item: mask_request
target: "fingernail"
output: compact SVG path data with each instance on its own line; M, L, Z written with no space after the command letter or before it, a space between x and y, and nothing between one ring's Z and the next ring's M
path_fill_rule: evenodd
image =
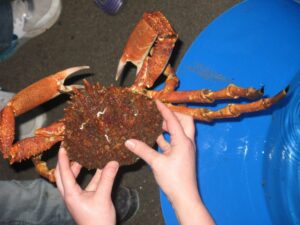
M111 161L110 164L110 166L112 170L112 172L117 173L119 167L119 163L116 161Z
M67 154L65 148L61 147L60 146L59 153L61 154L65 154L66 155Z
M119 167L119 163L116 161L111 161L112 166L116 169Z
M157 100L155 100L155 102L157 106L158 107L163 104L161 101Z
M134 148L136 144L133 142L135 141L133 141L129 139L129 141L128 139L125 143L125 146L130 149L133 149Z

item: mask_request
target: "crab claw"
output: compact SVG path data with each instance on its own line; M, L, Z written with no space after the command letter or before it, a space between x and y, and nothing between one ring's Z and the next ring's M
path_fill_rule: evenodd
M64 83L67 78L71 75L81 70L85 69L89 69L91 67L87 66L79 66L75 67L69 68L58 73L52 76L56 77L54 78L58 78L58 87L59 91L64 92L71 92L73 89L73 87L80 88L84 87L81 85L75 85L65 86ZM61 73L63 74L60 74Z
M126 62L125 60L125 62L120 60L118 65L117 70L115 77L115 80L118 81L121 76L122 73L124 69Z
M7 106L12 108L15 116L17 116L30 110L57 96L62 92L71 92L73 87L80 87L77 85L64 86L64 82L68 77L74 73L83 69L88 69L90 66L79 66L77 67L69 68L65 70L59 72L53 75L48 76L32 84L15 95L9 102Z
M134 84L134 88L142 89L146 87L151 88L156 80L164 71L167 66L168 62L178 36L164 15L160 12L149 12L144 14L142 19L138 23L130 35L118 65L116 76L117 81L121 75L126 63L130 62L137 67L136 77Z

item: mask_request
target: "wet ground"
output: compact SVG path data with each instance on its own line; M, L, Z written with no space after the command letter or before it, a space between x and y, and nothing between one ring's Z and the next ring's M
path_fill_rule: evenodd
M142 1L133 0L124 2L126 3L120 12L114 16L107 15L98 8L93 1L81 0L64 0L63 9L60 19L51 29L26 43L12 58L0 64L0 86L9 91L16 92L37 80L45 76L70 67L81 65L89 65L92 69L79 73L86 75L90 81L98 81L105 85L119 85L114 79L119 58L129 35L133 28L145 11L153 11L158 10L164 13L178 33L180 39L177 43L171 59L172 65L176 68L187 49L198 34L215 18L238 1L234 0L219 1L215 0L186 0L158 1L154 0ZM140 197L140 208L135 217L125 223L126 225L135 224L164 224L159 201L159 190L149 168L140 160L135 166L122 168L118 177L118 183L138 190ZM12 166L0 158L0 179L32 179L38 177L30 161ZM63 116L63 107L65 106L66 96L62 96L43 105L43 109L47 111L48 119L47 124L55 121ZM57 145L50 150L47 156L50 166L54 166L56 162ZM134 68L129 70L123 85L130 85L134 79ZM85 173L81 180L84 185L90 177L90 173ZM27 113L27 118L35 115L28 114Z

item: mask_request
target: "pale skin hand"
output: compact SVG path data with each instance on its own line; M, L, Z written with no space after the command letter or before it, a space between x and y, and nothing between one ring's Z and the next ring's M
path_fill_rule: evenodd
M76 179L82 167L77 163L70 164L66 151L62 147L59 151L58 162L55 173L57 186L70 213L78 225L109 225L116 224L116 214L114 206L111 199L111 193L115 177L119 168L119 164L114 161L109 162L102 170L98 170L84 191L77 183Z
M175 210L178 218L181 224L193 225L206 224L214 224L214 222L203 204L198 192L196 176L195 161L195 141L194 143L195 129L192 117L178 113L174 113L163 104L157 100L156 104L164 119L163 125L163 129L170 134L171 140L169 144L161 134L156 141L163 152L159 153L144 143L138 140L132 139L126 141L125 144L128 149L144 160L151 166L155 179L166 195L167 195Z

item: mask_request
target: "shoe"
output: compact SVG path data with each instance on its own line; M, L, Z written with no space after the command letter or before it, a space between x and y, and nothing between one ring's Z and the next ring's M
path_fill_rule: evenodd
M127 188L128 187L121 186L114 192L113 197L113 201L116 209L117 221L119 222L123 222L127 221L133 217L134 217L139 208L139 198L138 193L136 190Z
M16 52L16 50L29 40L41 34L52 27L58 19L60 15L61 11L61 0L12 0L11 4L13 19L13 39L10 47L3 52L0 57L0 61L4 60L8 58Z
M37 36L41 34L53 26L58 19L60 15L61 11L61 0L15 0L10 4L12 4L13 24L13 33L20 39L29 39Z
M16 118L18 126L17 125L16 132L17 133L16 137L17 141L25 138L34 136L34 134L35 130L45 125L47 119L47 115L46 114L42 109L38 107L39 108L33 109L31 112L33 113L27 113L17 118ZM4 108L7 103L15 94L10 92L2 91L0 86L0 111Z

